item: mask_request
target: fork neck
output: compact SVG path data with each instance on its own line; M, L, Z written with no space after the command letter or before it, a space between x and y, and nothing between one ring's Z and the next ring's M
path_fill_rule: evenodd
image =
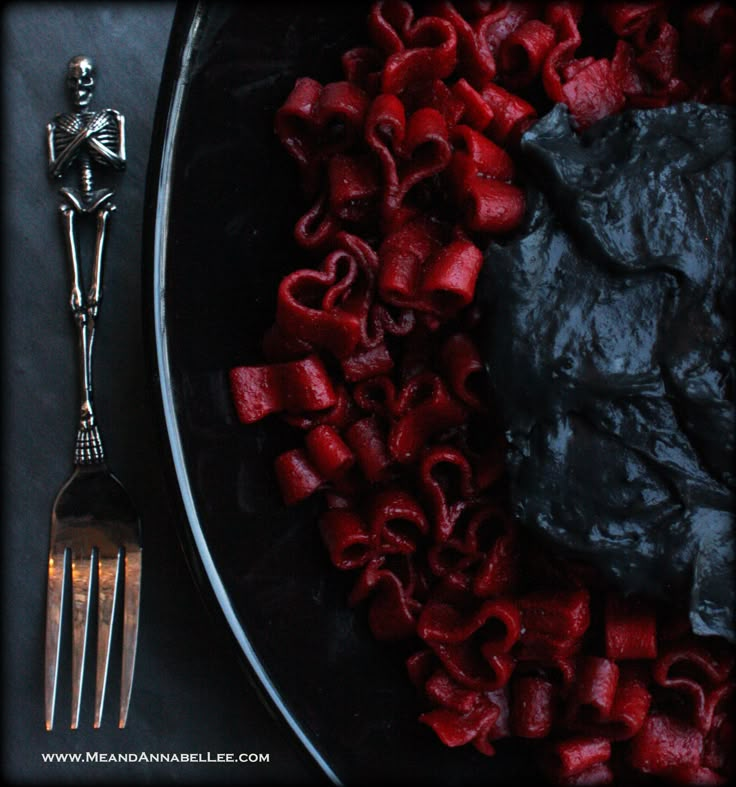
M95 419L92 398L92 354L95 325L95 319L91 309L80 308L75 311L74 315L78 333L79 353L79 378L81 401L79 422L75 446L74 461L76 466L98 465L104 463L104 452L99 431Z

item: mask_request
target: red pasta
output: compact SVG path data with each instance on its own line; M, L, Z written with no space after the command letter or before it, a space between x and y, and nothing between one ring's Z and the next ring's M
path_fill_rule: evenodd
M365 329L363 337L363 343L367 349L374 348L392 337L405 337L411 334L417 324L417 316L413 310L400 308L396 309L391 308L388 304L374 303L369 310L368 317L365 323Z
M307 411L299 413L282 412L280 416L285 422L298 429L306 431L320 425L331 425L338 429L344 428L355 420L355 410L353 400L348 396L345 386L341 384L335 392L336 400L334 405L324 410Z
M316 349L327 349L339 357L349 356L355 349L361 337L361 320L365 319L367 304L359 292L353 303L348 300L358 279L359 271L355 261L343 253L336 251L326 257L321 271L305 269L295 271L284 278L280 284L276 320L283 333L291 333Z
M328 480L333 481L341 479L353 465L355 460L354 454L345 443L336 429L330 425L324 424L317 426L306 434L304 440L306 449L313 464L321 476Z
M462 576L466 592L478 598L485 598L508 595L515 587L518 576L518 548L516 533L506 512L492 503L482 503L477 508L471 507L468 511L463 535L453 534L433 544L428 550L427 556L430 569L437 577Z
M466 540L467 546L479 557L479 562L472 577L472 591L474 595L483 598L510 594L516 587L519 575L518 556L518 538L509 516L491 504L481 508L473 514L468 524ZM493 541L489 543L488 528L493 529L497 522L500 526L500 531Z
M645 678L631 673L624 664L621 670L612 706L606 721L596 725L596 731L611 740L626 740L638 733L645 721L651 707L652 697L645 685Z
M580 45L582 40L578 29L579 9L574 8L572 3L551 3L547 8L544 20L555 29L557 36L557 42L548 55L543 64L542 71L542 79L544 90L551 99L556 102L564 102L565 98L562 88L562 81L560 69L571 62L574 54Z
M497 53L509 36L535 14L535 4L531 2L504 2L485 9L480 18L476 21L475 26L479 38L484 41L493 53Z
M494 78L496 74L496 63L492 46L488 36L478 35L469 20L460 13L453 3L447 0L443 0L433 6L433 13L449 21L454 28L457 38L457 54L461 70L467 77L469 83L476 87L481 87L486 83Z
M455 149L448 172L448 179L458 205L464 210L463 217L466 227L472 231L504 233L513 230L520 222L525 209L524 192L517 186L508 182L514 177L514 167L510 156L500 147L487 138L468 126L458 125L453 131L452 139Z
M671 716L660 714L653 714L648 717L641 730L631 741L631 761L633 766L644 773L663 773L674 767L699 767L703 749L703 736L697 729Z
M380 557L370 561L362 571L351 593L349 601L354 605L369 600L368 621L372 633L378 640L398 640L407 638L415 633L416 625L416 617L420 608L419 602L412 597L418 580L410 562L405 562L402 571L394 570L385 566L384 558Z
M374 1L366 18L367 43L342 54L342 79L325 85L307 76L297 79L274 119L275 134L295 164L305 201L293 238L309 261L294 265L279 284L273 325L263 338L264 363L236 366L228 372L235 411L243 425L276 415L294 430L296 445L274 458L275 473L285 504L294 505L317 493L325 500L318 527L332 566L355 576L348 603L363 608L374 637L408 643L407 677L417 689L419 720L447 747L469 746L492 757L508 737L523 738L547 779L556 784L628 784L652 777L671 784L720 784L734 775L734 649L723 641L693 636L686 618L651 600L626 597L603 586L591 567L553 553L521 531L510 510L504 461L506 439L493 407L475 331L483 320L473 302L486 244L518 231L526 210L519 139L553 103L564 102L578 131L626 108L662 107L682 100L735 103L736 11L721 2L701 3L676 11L665 2L431 2L418 11L406 0ZM605 44L583 38L596 29Z
M421 287L421 294L428 302L433 311L444 316L454 314L472 302L475 292L476 281L483 263L483 254L470 240L460 239L451 242L432 256L423 272Z
M625 107L626 99L617 82L609 60L601 59L588 64L568 80L561 88L563 100L569 107L580 129L585 129L600 119L619 112Z
M471 172L492 179L510 181L514 176L514 165L511 156L501 147L471 127L461 124L454 128L452 134L452 141L455 152L453 156L453 169L459 171L451 173L456 181L456 187L460 187L464 178Z
M485 401L482 395L484 374L484 366L480 355L473 341L467 334L457 333L448 338L443 344L440 353L442 366L452 393L467 405L478 410L483 410L486 406Z
M339 221L329 213L328 201L326 195L322 194L297 222L294 229L294 236L296 241L303 249L316 250L326 247L332 243L339 229Z
M550 681L561 696L567 696L574 685L576 674L576 658L560 658L555 656L540 658L525 658L521 653L517 652L518 660L516 672L520 676L540 676Z
M586 589L576 591L551 593L546 591L527 594L519 599L524 626L528 634L535 634L552 638L578 639L586 633L590 623L590 594Z
M386 344L382 343L368 349L357 352L341 361L345 380L352 383L388 374L392 369L394 364Z
M390 476L393 460L389 453L385 431L375 417L368 417L355 422L345 431L345 440L355 454L359 467L369 482L379 482L385 480Z
M525 208L524 193L517 186L497 180L488 179L477 174L465 182L466 201L464 218L466 226L472 231L502 234L510 232L518 226L523 216Z
M606 720L610 717L617 691L619 675L619 668L613 661L595 656L583 656L576 677L576 689L574 698L570 706L572 723L583 721L590 723L594 723Z
M606 597L605 608L605 622L606 656L616 661L634 659L652 659L657 657L656 617L653 606L639 599L624 599L610 592Z
M366 564L374 554L374 540L362 519L349 510L331 508L324 512L320 520L320 529L323 540L329 552L333 565L342 570L348 570L355 569Z
M347 222L360 222L375 210L375 204L378 198L380 187L379 181L372 161L366 156L349 156L342 153L330 157L327 167L327 178L330 210L333 215Z
M545 738L552 732L555 713L555 688L552 683L545 679L531 676L524 676L517 679L512 687L511 726L514 735L524 738Z
M396 413L396 393L394 381L387 374L380 374L366 380L358 382L354 388L354 399L356 403L363 411L388 418Z
M501 71L507 84L512 85L516 88L522 88L530 84L539 74L546 58L556 42L555 30L549 25L537 19L531 19L518 28L505 39L499 51Z
M310 78L302 78L296 81L294 89L276 114L275 123L276 132L285 148L299 163L304 183L311 192L317 186L320 163L332 153L349 148L360 130L367 107L368 98L361 88L348 81L331 83L323 87L320 83Z
M492 743L507 738L511 735L510 722L510 712L508 686L504 686L503 688L486 692L485 696L499 709L499 713L493 724L488 727L483 736L478 736L473 742L474 748L486 756L493 756L496 750Z
M391 224L400 205L399 182L398 168L396 158L398 151L402 150L406 131L406 115L404 106L397 96L389 94L380 94L374 99L369 108L365 124L365 137L367 144L378 158L382 175L381 211L384 222Z
M368 32L376 46L380 48L386 54L391 54L405 49L404 40L414 18L414 12L411 4L402 0L394 2L384 0L373 4L366 20L366 25Z
M304 167L308 165L317 153L317 140L311 138L311 126L318 111L318 105L322 87L319 83L312 79L307 77L298 79L292 91L278 111L275 120L276 131L280 138L286 150Z
M508 652L519 639L521 625L519 611L512 602L501 600L483 602L477 609L470 612L461 611L449 604L440 602L428 602L423 609L418 624L418 633L426 642L460 643L475 637L484 656Z
M426 451L418 468L420 485L429 505L436 527L436 539L442 541L449 537L462 513L467 507L468 501L473 495L473 478L472 469L466 457L459 451L452 447L439 445Z
M704 741L704 748L702 762L704 766L719 773L733 777L734 769L732 760L734 748L736 744L736 730L734 723L733 702L729 711L724 710L714 716L713 724Z
M493 111L481 94L465 78L461 78L452 87L453 96L462 104L463 110L457 121L477 131L484 131L489 125L493 119Z
M514 670L514 659L509 655L504 653L498 654L483 654L473 641L466 641L455 644L448 644L436 641L432 644L432 648L447 671L458 683L466 687L484 692L489 692L506 686Z
M601 13L617 36L626 38L642 33L646 33L655 18L661 15L664 7L662 0L654 2L608 2L602 3Z
M274 468L283 499L287 505L293 505L304 500L318 490L324 486L325 480L311 462L306 452L300 449L294 449L280 455L275 461Z
M537 117L537 113L533 106L523 99L511 93L495 83L489 83L482 89L482 96L493 112L493 118L488 128L489 135L493 141L499 144L508 143L513 146L517 143L521 136L532 124Z
M407 47L390 55L384 64L381 88L384 93L398 93L413 82L429 78L443 79L449 76L454 69L457 61L457 36L452 25L438 17L427 17L420 20L406 30L405 35Z
M440 248L440 234L438 225L420 219L406 223L401 228L390 234L383 240L378 252L379 262L377 289L382 300L391 305L410 308L421 306L419 291L423 267L432 254Z
M239 419L244 423L253 423L271 414L283 411L294 412L307 412L324 410L336 404L337 397L330 378L322 362L315 356L310 356L302 360L262 366L246 366L233 368L230 372L230 381L233 399Z
M553 744L548 750L546 758L546 769L549 775L565 784L574 783L569 781L571 777L575 777L590 772L593 768L607 763L611 755L611 745L609 741L603 738L573 738Z
M464 713L444 708L430 711L420 716L420 721L432 728L442 742L449 747L460 746L488 736L488 732L492 729L499 715L499 708L491 702L481 702L469 711Z
M345 78L350 82L360 87L370 96L375 96L380 90L381 68L385 57L378 47L362 46L350 50L344 53L341 59L342 68Z
M421 182L431 178L444 170L450 161L451 151L446 121L440 112L430 106L415 111L409 119L398 162L398 181L394 209L400 210L411 189L416 188ZM411 211L406 212L411 216Z
M639 32L635 38L640 53L637 59L638 66L656 82L665 86L669 84L674 75L677 64L679 37L677 30L670 23L662 21L654 29L650 28L645 32Z
M734 667L734 654L723 647L709 647L693 638L689 638L668 647L655 662L652 669L653 678L659 685L676 692L688 698L692 709L691 722L704 734L708 732L712 724L715 707L713 701L709 699L708 692L715 687L723 687Z
M414 462L424 450L432 435L461 424L465 419L466 408L451 396L443 382L438 376L427 373L410 379L399 394L396 403L396 413L397 419L390 429L388 440L388 447L392 457L401 463Z
M384 554L416 552L419 541L429 532L429 522L424 511L416 499L405 490L389 488L378 493L370 502L368 520L370 532Z
M438 668L427 677L420 682L428 699L439 706L452 709L460 713L468 713L476 707L482 696L479 692L460 687L443 669Z

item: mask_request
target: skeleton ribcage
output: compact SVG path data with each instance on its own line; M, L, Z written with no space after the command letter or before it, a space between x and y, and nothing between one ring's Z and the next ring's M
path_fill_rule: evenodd
M100 142L115 153L119 153L119 132L117 116L110 110L106 109L96 113L89 113L84 116L68 113L61 114L55 118L54 139L54 144L57 156L66 148L77 133L83 128L83 124L90 121L101 126L95 136ZM87 146L87 151L92 159L102 164L108 164L105 158L93 148Z

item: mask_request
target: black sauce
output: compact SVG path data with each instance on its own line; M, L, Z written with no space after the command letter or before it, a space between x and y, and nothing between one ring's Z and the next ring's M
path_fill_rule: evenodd
M734 638L734 254L734 109L686 103L660 110L632 111L604 120L579 137L571 128L565 106L558 106L523 136L521 158L528 164L529 204L524 227L513 239L489 245L477 295L490 319L484 335L486 363L510 441L508 460L515 513L524 524L576 556L586 557L623 590L668 599L681 592L689 593L691 622L696 633Z

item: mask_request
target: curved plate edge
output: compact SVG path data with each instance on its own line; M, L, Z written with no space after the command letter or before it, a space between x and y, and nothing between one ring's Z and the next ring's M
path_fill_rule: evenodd
M159 414L180 501L187 519L190 540L198 562L196 579L201 584L206 581L252 673L265 693L265 697L286 723L309 755L332 783L338 785L343 784L295 718L271 681L237 616L207 544L188 481L182 442L177 422L173 391L167 374L168 362L168 347L165 324L166 303L165 285L168 244L167 230L169 217L173 162L177 141L178 121L199 34L207 15L206 2L199 2L183 10L179 4L172 29L156 114L160 121L154 132L148 169L144 240L144 259L148 260L145 280L148 293L144 307L150 369L155 397L158 401Z

